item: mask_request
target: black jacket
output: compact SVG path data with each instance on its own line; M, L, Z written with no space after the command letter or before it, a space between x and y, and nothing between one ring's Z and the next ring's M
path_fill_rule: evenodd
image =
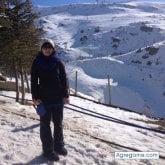
M39 54L35 59L33 62L31 70L31 86L32 98L35 99L41 99L41 101L45 104L53 104L60 103L62 102L64 97L69 97L68 91L68 87L67 78L64 65L63 64L60 60L60 59L56 57L55 53L48 57L45 56L41 53L39 53Z

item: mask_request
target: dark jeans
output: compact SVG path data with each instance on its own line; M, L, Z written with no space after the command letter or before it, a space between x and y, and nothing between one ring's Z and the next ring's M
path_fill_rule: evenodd
M62 147L64 145L63 136L63 127L62 123L63 119L63 105L61 104L59 105L55 105L51 107L46 108L47 111L45 115L41 117L40 118L40 136L42 144L43 152L45 153L49 153L53 151L55 147ZM51 119L52 119L54 127L54 134L52 137L52 133L50 125Z

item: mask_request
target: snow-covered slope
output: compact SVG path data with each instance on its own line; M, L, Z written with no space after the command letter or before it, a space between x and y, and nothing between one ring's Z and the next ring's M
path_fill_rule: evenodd
M87 112L84 110L89 110L105 115L107 120L96 118L72 111L66 108L64 111L64 134L66 147L68 151L68 156L64 157L60 155L60 161L54 164L66 165L84 165L88 164L97 165L114 165L118 164L125 165L131 164L132 165L136 165L157 164L162 165L164 164L165 154L164 150L165 146L164 140L165 138L164 130L161 131L159 121L148 118L144 116L114 108L101 105L85 100L74 97L71 97L71 103L75 105L75 107L68 105L64 106L82 111L82 109L76 107L81 105L83 109L83 112ZM0 96L0 135L1 139L0 148L0 165L7 165L14 164L21 165L25 164L32 165L40 165L53 164L53 163L46 161L42 156L42 149L41 142L39 138L39 118L32 106L24 106L14 102L13 99ZM115 159L115 152L129 152L127 151L134 152L132 151L151 152L158 152L159 159L132 159L130 158L126 160ZM3 92L0 93L11 96L15 93ZM122 153L120 157L122 159Z
M75 84L75 71L78 70L78 90L83 93L93 96L97 100L107 103L108 101L107 75L110 75L111 79L111 90L112 104L115 105L120 106L140 112L145 113L159 117L164 117L165 113L164 109L165 105L165 58L164 54L165 50L165 3L157 3L132 2L128 3L98 4L86 4L68 5L56 7L46 7L36 9L42 14L37 24L43 27L46 32L45 37L53 38L59 47L58 51L62 59L66 62L66 66L71 87L74 88Z

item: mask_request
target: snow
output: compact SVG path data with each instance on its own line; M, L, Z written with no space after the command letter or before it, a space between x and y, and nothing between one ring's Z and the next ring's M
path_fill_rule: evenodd
M159 125L155 124L152 124L155 120L146 117L146 116L137 114L132 112L127 112L120 109L113 108L75 97L71 97L71 104L65 106L64 113L64 134L66 147L69 153L66 157L60 156L60 161L56 164L66 164L70 165L85 164L98 164L103 165L114 164L135 164L133 165L140 164L158 164L163 165L165 157L164 146L165 148L165 132L158 129ZM1 138L0 149L0 164L4 165L13 164L30 164L28 165L37 164L47 164L46 160L42 156L42 150L39 135L39 119L33 107L29 105L24 106L14 102L13 99L2 96L0 96L0 134ZM141 160L137 159L133 160L120 160L114 158L114 153L121 151L141 151L145 152L150 151L159 153L160 159L155 159ZM89 116L73 111L67 108L73 108L77 110L89 110L109 117L108 120L99 119L95 117ZM1 91L1 95L14 96L14 92L9 92ZM122 124L121 122L131 123L134 127L127 124ZM30 95L26 97L30 100ZM152 129L157 130L159 131L152 131ZM81 108L77 108L80 106L81 104ZM87 113L94 114L89 112Z
M134 165L155 164L164 165L165 155L165 131L159 124L160 120L149 118L145 115L164 118L165 114L164 108L165 106L165 58L164 54L165 50L165 3L156 3L132 2L126 3L100 4L85 4L69 5L54 7L42 7L36 8L41 14L38 25L43 27L46 32L45 37L54 39L58 46L58 52L65 64L71 89L74 93L75 81L75 72L78 71L78 94L99 102L109 103L108 90L108 81L107 76L110 75L110 84L111 100L113 105L130 109L136 112L130 112L126 111L122 108L117 108L106 106L87 100L71 96L71 104L65 106L64 115L64 132L66 147L69 153L66 157L60 156L60 161L53 164L71 165L86 165L90 164L105 165L125 165L130 164ZM6 95L15 97L15 92L0 91L0 133L1 140L0 147L0 164L5 165L23 165L21 164L37 165L52 164L43 159L41 144L39 136L39 118L36 113L34 108L30 105L23 106L11 99L1 95ZM115 152L119 151L151 151L159 153L159 159L152 160L150 159L144 160L140 159L128 160L123 160L115 159ZM73 108L78 111L81 111L104 118L101 119L70 110ZM26 94L26 99L31 99L31 94ZM141 116L139 113L146 114Z
M126 3L94 4L76 4L53 7L40 7L36 9L41 13L41 15L38 21L39 26L43 27L46 32L45 36L55 40L59 48L58 52L65 63L70 85L71 88L75 89L75 72L78 71L78 91L92 97L97 101L107 103L108 98L107 83L108 83L107 76L110 75L112 104L121 107L127 108L134 111L142 113L148 111L152 116L164 118L165 114L164 108L165 106L165 92L164 88L165 76L165 59L164 55L165 49L165 3L153 2L139 2L131 1ZM158 48L158 50L155 54L151 54L147 48L151 47Z

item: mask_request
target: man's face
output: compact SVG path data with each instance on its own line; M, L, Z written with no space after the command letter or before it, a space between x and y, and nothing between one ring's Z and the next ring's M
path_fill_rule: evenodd
M52 44L45 44L42 48L42 50L41 50L43 54L43 55L48 56L50 56L53 52L54 50L52 46L50 45Z

